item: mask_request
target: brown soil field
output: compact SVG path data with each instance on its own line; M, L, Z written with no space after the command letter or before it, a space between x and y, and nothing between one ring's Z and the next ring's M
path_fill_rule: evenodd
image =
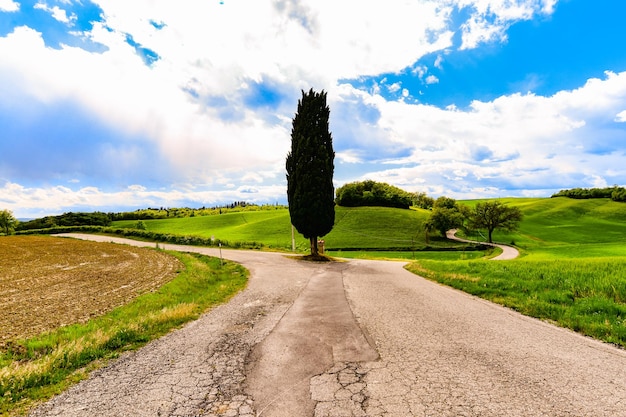
M102 243L47 236L0 236L0 348L9 341L33 336L65 325L84 322L92 317L100 315L128 302L143 293L155 290L174 277L177 271L183 268L182 264L173 256L154 250L109 243Z

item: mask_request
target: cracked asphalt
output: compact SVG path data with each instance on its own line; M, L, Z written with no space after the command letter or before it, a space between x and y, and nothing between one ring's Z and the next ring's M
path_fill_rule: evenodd
M229 302L208 312L198 320L155 341L136 352L125 354L72 388L32 411L31 416L330 416L626 416L626 351L579 335L416 276L403 269L403 263L359 260L324 264L301 262L283 254L222 250L223 257L242 263L251 273L248 287ZM217 249L165 245L167 249L193 251L219 256ZM77 237L148 246L153 244L108 237L71 235Z

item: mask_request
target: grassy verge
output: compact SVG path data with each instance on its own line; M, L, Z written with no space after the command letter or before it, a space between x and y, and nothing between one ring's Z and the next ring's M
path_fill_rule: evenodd
M12 343L7 350L0 352L0 414L4 416L21 414L37 401L46 399L62 391L71 384L85 377L89 371L125 351L135 349L185 323L198 317L209 308L228 299L246 285L248 273L241 265L226 261L222 264L219 259L196 254L170 252L184 263L185 268L177 277L154 292L142 295L131 302L85 324L70 325L41 336Z
M511 308L530 316L549 321L600 340L626 348L626 264L622 258L614 257L570 259L536 259L526 258L503 262L478 260L445 262L429 260L418 261L407 266L408 270L425 277Z
M425 259L446 261L457 260L477 259L485 256L487 251L400 251L327 251L326 254L330 256L339 258L360 259L385 260L395 260L408 261Z

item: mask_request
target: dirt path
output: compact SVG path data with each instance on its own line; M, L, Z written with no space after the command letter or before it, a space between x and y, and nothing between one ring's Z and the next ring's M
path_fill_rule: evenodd
M464 242L473 243L478 243L490 246L498 247L502 249L502 254L490 259L493 260L509 260L517 258L519 255L519 251L515 248L511 246L499 244L483 242L474 241L460 238L455 236L457 229L452 229L445 234L448 239Z
M252 272L248 288L225 305L218 307L187 326L115 362L33 412L33 416L349 416L626 416L626 352L418 277L405 270L402 263L377 261L355 261L319 265L297 261L279 254L223 250L223 257L240 262ZM215 249L165 246L169 249L190 250L216 255Z

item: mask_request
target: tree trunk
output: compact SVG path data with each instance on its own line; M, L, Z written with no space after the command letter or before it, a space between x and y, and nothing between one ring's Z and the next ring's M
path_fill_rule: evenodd
M493 229L488 229L488 241L489 243L493 243L492 240L492 235Z
M319 254L318 250L317 237L312 237L310 238L311 254L313 256L318 256Z

